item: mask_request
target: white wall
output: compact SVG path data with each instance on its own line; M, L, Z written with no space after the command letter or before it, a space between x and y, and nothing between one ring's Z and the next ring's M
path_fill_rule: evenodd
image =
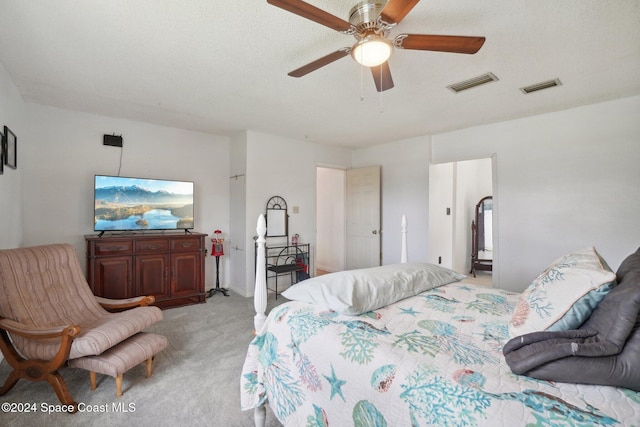
M237 292L246 293L247 271L253 271L253 265L248 254L253 253L253 242L248 238L256 233L247 229L246 194L246 161L247 155L246 132L240 132L232 136L231 141L229 186L230 192L230 223L227 244L225 249L229 255L230 276L229 287Z
M497 248L494 276L495 286L520 291L555 258L580 247L594 245L614 268L640 244L640 229L637 225L637 213L640 209L640 124L637 119L640 108L639 96L538 116L394 142L356 151L325 146L249 131L238 140L244 145L240 163L230 161L230 138L24 103L4 69L0 67L0 120L18 134L18 170L6 169L0 180L0 247L13 247L67 240L77 246L79 257L84 257L84 234L92 232L92 181L94 173L117 174L121 150L101 145L103 133L123 134L124 148L121 174L193 180L197 186L196 229L210 234L214 229L230 230L231 176L245 169L244 199L245 267L243 283L231 283L240 294L253 295L253 239L256 219L270 196L281 195L301 212L291 216L290 231L301 235L301 242L315 243L315 171L318 164L358 167L378 164L382 166L382 248L384 265L400 261L400 220L403 213L408 217L409 260L428 261L429 162L442 163L495 156L494 167ZM207 259L207 284L213 286L213 260ZM229 279L227 256L223 262L225 284Z
M5 166L4 172L0 177L0 248L12 248L22 246L23 238L23 191L24 159L23 154L24 148L30 144L30 140L26 133L27 128L26 123L25 105L20 94L7 73L4 67L0 62L0 132L4 133L5 124L17 137L17 160L18 168L14 170Z
M428 197L429 203L428 222L428 241L429 255L426 262L442 265L447 268L453 268L454 214L454 207L455 183L454 174L456 162L429 165L429 190ZM446 214L449 208L450 213Z
M234 290L246 296L253 295L254 279L254 259L253 238L256 234L256 222L259 214L265 213L265 207L269 198L276 195L284 198L288 204L289 222L289 235L300 234L300 243L310 243L312 263L315 267L316 201L316 165L321 164L329 164L347 168L351 162L351 150L345 148L328 146L247 130L246 143L246 211L247 247L251 249L246 253L247 265L245 286L233 283ZM299 207L299 213L293 214L293 206Z
M496 156L494 175L497 180L495 187L497 227L494 231L499 249L494 267L494 286L521 292L552 260L573 250L593 245L615 270L625 256L637 249L640 243L640 228L637 220L640 209L640 126L640 97L637 96L553 113L477 127L432 136L432 160L437 163Z
M216 229L229 230L229 138L207 134L54 108L27 103L28 143L23 145L19 165L24 177L24 246L58 242L67 242L75 245L81 260L86 258L84 235L93 233L93 183L95 174L104 174L195 181L195 231L211 234ZM120 168L121 149L103 145L103 134L123 135L122 164ZM215 264L212 257L207 257L205 265L207 288L214 285ZM221 272L221 281L227 282L226 273ZM228 270L223 259L221 269Z
M407 240L408 246L408 260L414 262L426 262L429 256L427 243L428 231L428 202L429 180L428 167L430 160L430 137L424 136L390 143L354 151L352 164L354 168L381 164L382 189L382 264L386 265L400 262L401 248L401 215L406 214L408 226Z

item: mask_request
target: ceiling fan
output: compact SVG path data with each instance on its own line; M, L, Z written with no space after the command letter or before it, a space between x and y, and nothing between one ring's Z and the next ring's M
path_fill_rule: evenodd
M390 41L389 33L411 10L420 0L366 0L359 3L351 9L348 22L301 0L267 0L268 3L348 35L353 35L357 41L353 46L340 49L288 73L291 77L301 77L350 54L357 62L371 69L378 93L394 87L389 66L387 61L394 48L470 54L476 53L482 46L486 39L482 37L414 34L400 34Z

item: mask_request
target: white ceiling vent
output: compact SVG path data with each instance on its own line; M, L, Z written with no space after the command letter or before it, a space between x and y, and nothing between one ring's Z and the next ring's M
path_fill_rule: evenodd
M486 73L486 74L476 77L460 82L449 85L446 87L456 93L479 86L481 85L500 80L492 73Z
M521 91L525 94L527 94L541 90L550 88L562 85L561 80L557 79L547 81L543 82L520 88Z

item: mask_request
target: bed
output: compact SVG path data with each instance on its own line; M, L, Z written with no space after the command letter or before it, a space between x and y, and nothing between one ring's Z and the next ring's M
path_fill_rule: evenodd
M241 409L254 409L256 426L265 425L265 404L269 405L277 419L285 426L528 426L640 426L640 355L637 344L617 346L605 345L615 329L617 337L640 343L638 316L640 281L640 249L627 265L626 290L608 305L628 300L624 325L589 325L600 330L579 329L616 288L623 288L604 261L590 247L561 258L544 271L522 294L476 285L457 273L431 265L407 263L333 274L309 279L288 289L283 296L292 300L276 307L266 317L266 285L260 246L264 247L264 219L258 221L258 247L255 304L256 335L249 346L241 377ZM586 369L591 370L594 384L582 384ZM403 217L403 258L406 258L406 222ZM601 365L574 365L580 358ZM597 383L619 381L624 387ZM568 293L566 283L580 283ZM563 383L552 379L562 374ZM563 309L559 301L568 299ZM508 345L508 358L502 351Z

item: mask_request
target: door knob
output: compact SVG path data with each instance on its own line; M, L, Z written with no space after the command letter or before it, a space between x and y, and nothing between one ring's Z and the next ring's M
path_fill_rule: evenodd
M372 234L376 235L374 234L377 234L377 230L373 230L372 233Z

